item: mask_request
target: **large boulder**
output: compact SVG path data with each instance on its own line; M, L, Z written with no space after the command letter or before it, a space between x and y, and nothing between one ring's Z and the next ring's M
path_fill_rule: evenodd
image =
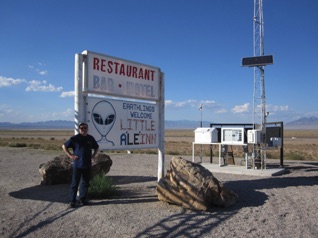
M39 167L39 173L41 174L42 178L41 184L43 185L47 185L60 184L70 183L71 179L72 171L72 160L67 156L61 155L58 157L56 157L49 161L45 163L40 164Z
M101 173L106 174L109 172L113 162L112 161L110 157L106 154L99 153L98 155L93 158L92 163L92 177L96 176L96 175Z
M211 172L199 164L193 163L179 157L173 157L168 171L165 177L161 178L157 186L157 191L158 199L162 201L181 206L185 208L196 210L211 210L212 206L226 207L236 203L237 196L234 192L223 187L221 183L213 176Z
M39 172L42 177L41 185L65 184L71 182L72 172L72 160L68 156L64 155L60 155L60 156L53 158L53 160L43 163L39 165ZM110 170L111 165L112 167L112 161L109 156L105 154L99 153L92 161L92 177L100 173L107 174Z

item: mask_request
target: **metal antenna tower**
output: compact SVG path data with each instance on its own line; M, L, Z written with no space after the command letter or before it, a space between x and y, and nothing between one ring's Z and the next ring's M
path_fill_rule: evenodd
M265 75L264 70L266 65L273 64L273 55L264 56L264 30L263 7L262 0L254 0L253 32L254 36L253 40L254 52L254 57L242 58L242 66L254 67L254 81L253 104L253 122L255 133L260 135L258 139L253 142L253 150L254 164L258 167L264 168L266 157L266 121L267 113L266 108L265 85Z
M265 67L263 65L259 65L254 68L254 82L253 105L253 119L254 129L261 130L263 135L261 139L262 143L265 138L266 118L267 115L266 108L265 85L264 70ZM254 0L254 9L253 28L254 40L253 38L254 48L254 57L260 56L264 56L264 24L263 17L262 0Z
M266 151L262 150L266 139L266 105L265 88L264 65L259 65L254 68L254 82L253 105L253 119L254 129L260 130L260 142L253 145L254 163L255 168L263 168L266 158ZM254 57L264 56L264 26L263 11L262 0L254 0L254 6L253 29L253 33L254 37L253 41L254 45Z

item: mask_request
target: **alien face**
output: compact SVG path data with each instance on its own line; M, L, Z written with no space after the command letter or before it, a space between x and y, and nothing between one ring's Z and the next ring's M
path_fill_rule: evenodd
M92 120L96 129L97 129L100 134L104 137L108 134L114 124L116 117L115 109L114 108L109 102L103 100L103 101L98 102L94 107L92 111Z

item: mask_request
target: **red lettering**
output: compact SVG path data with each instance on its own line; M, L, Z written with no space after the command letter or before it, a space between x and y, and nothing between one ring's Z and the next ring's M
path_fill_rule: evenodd
M115 67L115 74L118 74L118 65L121 63L115 62L114 61Z
M126 65L126 64L114 61L108 61L105 59L101 59L97 57L93 57L93 70L96 70L109 73L110 74L114 73L115 74L121 75L138 79L141 79L154 81L155 74L155 70L145 69L130 65Z
M112 67L113 63L112 61L108 61L108 69L107 71L110 75L113 71Z
M149 70L145 70L144 74L145 72L144 77L145 80L149 80L150 75L149 74L150 71Z
M129 78L131 76L132 66L128 65L127 66L127 70L126 74Z
M98 58L94 58L93 61L93 69L95 70L99 70L99 59Z
M133 67L133 70L132 77L137 78L137 67Z
M106 72L105 65L106 67L106 60L104 59L94 58L93 61L93 70L98 70L104 72Z
M143 69L141 67L139 70L139 78L138 76L139 79L143 79Z
M121 64L120 69L120 75L124 75L125 77L125 65L123 64Z
M106 60L104 59L103 59L101 61L101 69L99 69L103 72L106 72L105 68L106 64Z
M151 80L154 81L154 75L155 71L154 70L150 70L151 74Z

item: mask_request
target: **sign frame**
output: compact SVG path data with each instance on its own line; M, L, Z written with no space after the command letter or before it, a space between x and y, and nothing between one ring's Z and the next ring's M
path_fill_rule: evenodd
M133 131L134 137L134 143L128 143L124 146L106 146L100 143L99 144L101 150L108 149L122 149L126 150L158 148L158 181L163 177L164 173L164 73L157 67L152 66L135 62L85 50L80 54L75 54L75 70L74 85L75 89L74 104L75 115L74 116L75 124L74 133L78 134L78 125L82 122L86 122L89 126L89 133L93 132L93 136L96 137L95 131L97 126L93 126L92 113L92 105L96 106L102 100L105 107L107 103L117 105L125 103L137 105L137 109L129 110L132 118L138 120L134 117L141 117L143 114L138 114L139 106L151 106L155 112L148 112L147 116L153 119L151 130L155 131L155 143L150 145L144 142L140 135L144 133L141 130L137 132L128 128L127 135ZM139 69L140 74L130 74L131 78L127 76L127 72L120 72L121 67L126 67L127 70L130 66ZM145 89L142 93L136 89L129 91L130 89L126 86L130 83L138 87L142 84ZM113 68L106 68L108 61L114 62L110 66L117 65L117 71ZM119 112L118 116L123 113L124 108L113 108ZM122 116L126 121L129 116ZM148 72L145 77L144 72ZM118 131L118 133L123 133L123 131ZM99 141L100 137L95 139Z

